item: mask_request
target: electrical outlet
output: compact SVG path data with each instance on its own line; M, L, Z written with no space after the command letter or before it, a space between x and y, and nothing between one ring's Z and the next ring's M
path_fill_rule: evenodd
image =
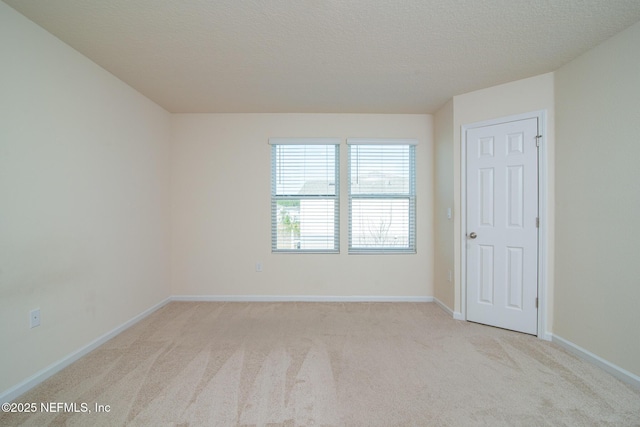
M262 262L257 262L255 265L255 271L257 272L261 272L263 271L263 267Z
M35 309L30 311L30 328L34 328L35 327L40 326L41 320L40 313L40 309Z

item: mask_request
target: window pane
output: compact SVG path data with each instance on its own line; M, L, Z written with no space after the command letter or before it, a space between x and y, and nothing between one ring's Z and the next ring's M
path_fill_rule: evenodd
M351 248L409 248L410 214L409 216L410 203L409 199L353 199L351 206L352 217L351 222Z
M277 201L277 249L286 250L334 250L335 236L335 201L331 199L294 199Z
M276 195L294 195L301 194L336 195L335 182L335 168L336 150L334 145L275 145L275 167Z
M410 151L412 147L405 145L375 145L371 146L363 145L352 145L350 149L351 160L350 167L351 194L410 194Z

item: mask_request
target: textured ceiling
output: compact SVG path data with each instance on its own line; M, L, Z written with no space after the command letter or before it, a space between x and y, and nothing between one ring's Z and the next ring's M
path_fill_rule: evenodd
M11 6L171 112L286 112L431 113L454 95L552 71L640 19L640 0L233 0L3 0Z

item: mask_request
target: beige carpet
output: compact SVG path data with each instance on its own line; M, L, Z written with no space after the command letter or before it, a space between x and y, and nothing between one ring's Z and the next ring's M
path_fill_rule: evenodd
M20 402L84 402L93 413L0 414L0 426L89 425L259 426L445 426L541 426L640 425L640 392L553 344L525 335L451 319L437 305L426 303L192 303L174 301L16 400ZM94 404L110 405L110 413L96 413Z

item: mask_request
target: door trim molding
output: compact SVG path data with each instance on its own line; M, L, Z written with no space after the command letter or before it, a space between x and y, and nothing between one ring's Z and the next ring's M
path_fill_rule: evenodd
M548 204L549 185L548 154L546 109L532 112L508 116L462 125L460 135L461 170L460 183L461 187L460 214L460 243L461 251L460 278L461 320L467 320L466 293L467 295L466 252L466 191L466 149L467 131L476 128L534 118L538 119L539 131L541 136L538 154L538 215L540 219L540 224L538 234L538 296L539 300L537 334L538 338L550 341L552 337L551 333L547 331L547 318L548 296L547 292L548 272L548 227L549 223Z

